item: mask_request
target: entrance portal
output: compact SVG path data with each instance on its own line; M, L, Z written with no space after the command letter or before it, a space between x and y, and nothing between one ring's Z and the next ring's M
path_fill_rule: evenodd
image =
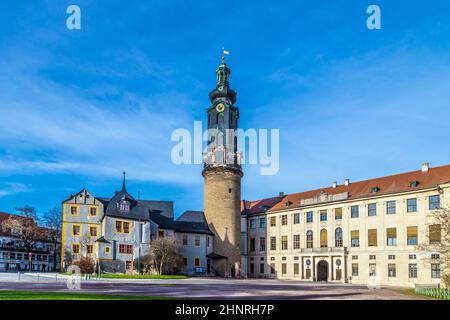
M324 260L322 260L318 262L317 267L317 281L327 281L328 279L328 262Z

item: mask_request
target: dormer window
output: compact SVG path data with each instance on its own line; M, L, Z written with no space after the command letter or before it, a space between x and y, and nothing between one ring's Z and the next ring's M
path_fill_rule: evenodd
M119 210L122 212L129 212L130 210L130 203L124 199L122 199L119 204Z
M285 201L285 205L286 209L288 206L289 208L292 203L293 202L287 201L286 203Z
M410 183L410 187L414 188L415 187L416 187L420 184L419 181L415 180L416 181L411 181Z
M380 189L379 187L373 187L371 190L372 193L376 193L381 190Z

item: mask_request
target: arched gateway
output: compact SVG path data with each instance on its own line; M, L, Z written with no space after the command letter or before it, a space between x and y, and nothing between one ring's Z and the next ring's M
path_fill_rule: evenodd
M322 260L318 262L317 267L317 281L328 281L328 262L324 260Z

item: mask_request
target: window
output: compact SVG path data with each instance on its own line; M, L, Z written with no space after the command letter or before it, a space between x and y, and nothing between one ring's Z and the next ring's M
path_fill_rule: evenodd
M372 263L370 264L369 265L369 276L371 277L375 277L377 274L377 269L376 264Z
M129 222L123 222L123 233L129 233L130 231L130 226Z
M73 254L79 254L80 252L80 245L78 244L73 244L72 246L72 250Z
M87 245L86 248L86 253L89 254L93 254L93 245Z
M320 247L324 248L328 246L327 243L328 245L327 236L327 231L326 229L322 229L320 232Z
M251 219L250 222L250 229L255 229L256 225L256 223L255 219Z
M293 249L296 250L300 249L300 235L298 234L294 235L293 236Z
M122 222L120 221L116 221L115 228L116 232L120 233L121 231L122 233Z
M409 264L408 266L408 270L409 278L417 278L417 264Z
M287 215L282 215L281 218L281 224L284 226L288 224L288 219Z
M98 228L95 226L90 226L89 229L89 235L92 237L96 237L98 232Z
M276 237L271 237L270 240L270 250L276 250Z
M104 253L106 254L110 254L111 250L111 247L109 246L105 246L104 249Z
M276 217L270 217L270 225L271 227L275 227L276 225Z
M312 223L313 221L313 212L307 212L306 215L306 222L308 223Z
M261 217L259 220L259 227L262 228L266 228L266 219L265 217Z
M358 218L359 216L359 206L357 205L353 206L351 206L351 218Z
M200 246L200 237L201 236L197 235L195 237L195 246Z
M293 216L293 224L299 224L300 222L300 215L299 213L295 213Z
M436 209L440 209L440 195L436 195L434 196L430 196L429 199L429 209L431 210Z
M336 208L335 211L335 220L342 220L342 212L343 212L342 208Z
M282 275L286 275L287 273L287 264L286 263L282 263Z
M200 267L200 258L194 258L194 267Z
M396 256L394 255L388 255L388 259L391 260L395 260L396 258Z
M265 272L264 263L262 263L260 264L260 268L259 272L262 274L266 273Z
M431 264L431 278L434 279L440 279L441 275L440 277L440 264L433 264L435 263Z
M308 230L306 234L306 238L307 248L313 248L313 232L310 230Z
M164 230L158 230L158 238L164 238L165 234Z
M78 207L76 206L70 206L70 214L73 215L78 215Z
M338 247L342 247L343 245L343 232L341 228L336 228L335 233L335 246Z
M377 214L377 208L376 203L370 203L372 204L368 204L368 216L376 216Z
M16 254L12 252L11 251L9 258L12 259L16 259Z
M376 247L377 245L377 229L369 229L368 232L368 246L372 247Z
M250 252L254 252L255 250L255 238L250 238Z
M418 230L417 226L410 226L408 227L407 228L407 245L417 245L418 243Z
M440 224L436 224L434 225L430 225L429 228L429 243L432 244L436 244L441 242L441 226Z
M252 263L250 263L250 273L253 274L254 272L254 264Z
M79 225L73 225L72 228L72 235L75 236L80 236L81 234L81 226Z
M119 207L120 209L118 210L125 212L129 212L130 210L130 203L128 201L124 200L123 199L120 203Z
M431 255L431 259L440 259L440 254L434 253L432 254Z
M352 260L358 260L358 256L356 255L352 255Z
M186 266L188 265L188 258L184 257L183 260L183 265Z
M352 266L352 276L357 277L359 276L359 265L357 263L353 263Z
M132 261L126 261L126 270L131 270L132 263L130 262Z
M397 244L397 239L396 228L387 228L387 246L396 246Z
M90 207L90 216L97 216L97 207Z
M411 260L416 260L417 256L415 254L411 254L407 257Z
M369 260L376 260L376 255L369 255Z
M388 264L388 277L392 277L390 278L396 277L396 265L394 264Z
M407 199L407 212L417 212L417 199L415 198L411 198L413 199Z
M299 263L294 263L294 275L299 275Z
M133 253L133 249L132 245L120 244L119 245L119 253L124 254L131 254Z
M275 263L271 263L270 266L270 272L271 274L275 274Z
M266 250L266 238L264 237L260 237L260 250L261 252L265 252Z
M387 201L386 204L386 213L389 214L395 214L396 212L396 201Z
M282 250L287 250L288 248L288 236L282 236L282 241L281 239L282 246Z
M359 230L352 230L351 233L351 247L359 247Z
M210 247L210 238L211 237L207 236L206 235L207 247Z
M320 221L327 221L327 211L325 210L321 210L320 213Z
M185 246L189 245L188 244L188 235L184 234L182 236L182 244Z

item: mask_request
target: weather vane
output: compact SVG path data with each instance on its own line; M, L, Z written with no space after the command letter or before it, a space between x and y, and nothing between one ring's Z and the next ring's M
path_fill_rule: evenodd
M225 55L229 55L229 51L225 50L223 46L222 49L222 61L223 63L225 59Z

